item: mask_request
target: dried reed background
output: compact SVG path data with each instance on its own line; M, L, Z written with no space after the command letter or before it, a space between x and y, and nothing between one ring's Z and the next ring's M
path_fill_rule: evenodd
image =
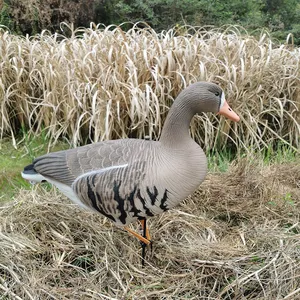
M232 166L227 174L210 174L199 191L182 203L180 207L150 220L149 224L154 242L152 256L148 253L146 268L141 268L140 245L136 239L112 225L107 219L78 209L53 189L50 193L39 187L31 191L21 191L14 203L0 209L0 293L5 299L20 300L60 300L117 299L136 300L145 299L244 300L289 300L300 299L300 189L300 165L295 163L280 164L268 167L259 165L254 157L250 165L248 157Z
M258 41L250 36L243 30L235 27L219 30L200 28L178 28L158 34L149 28L139 29L137 25L126 33L119 27L105 27L101 25L85 29L73 30L70 38L43 32L39 36L22 38L1 30L0 65L0 136L9 135L14 139L21 129L26 133L38 134L44 129L53 143L60 137L67 137L74 145L94 141L131 136L142 137L149 135L155 139L159 136L163 121L174 98L189 83L202 80L218 82L224 89L231 104L241 116L241 123L233 125L217 117L203 115L196 118L192 125L191 131L196 140L206 149L210 149L236 145L239 149L258 149L280 141L299 147L300 142L299 138L300 74L299 68L300 50L287 45L275 46L265 33Z

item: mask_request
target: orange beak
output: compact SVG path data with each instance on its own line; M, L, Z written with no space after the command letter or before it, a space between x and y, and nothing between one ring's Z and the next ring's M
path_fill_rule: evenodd
M237 122L241 119L240 118L230 107L227 102L226 100L223 105L218 114L222 115L226 117L235 122Z

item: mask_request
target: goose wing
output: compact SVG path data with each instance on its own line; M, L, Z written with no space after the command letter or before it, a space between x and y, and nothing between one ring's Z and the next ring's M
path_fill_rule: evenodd
M145 178L146 174L146 161L137 161L121 165L117 165L101 169L88 172L78 177L72 185L72 188L84 205L94 209L109 218L113 221L122 225L128 224L134 219L148 215L153 216L151 212L146 206L145 199L142 194L141 189L141 184Z
M123 165L132 159L133 151L131 146L134 142L129 143L123 140L102 142L67 150L50 153L42 156L35 159L32 165L31 165L35 172L60 183L71 186L78 177L89 172L108 168L114 166Z

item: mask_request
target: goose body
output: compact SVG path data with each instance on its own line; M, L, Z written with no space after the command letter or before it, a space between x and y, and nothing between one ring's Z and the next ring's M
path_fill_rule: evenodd
M137 220L154 216L174 207L196 190L206 176L207 170L207 163L205 155L201 148L189 135L189 126L192 118L196 113L205 112L221 113L235 121L240 118L232 111L225 100L224 93L220 87L214 84L205 82L199 82L191 85L180 93L174 102L169 112L159 141L155 141L136 139L125 139L105 141L68 150L50 153L35 159L32 164L24 168L22 177L32 182L40 182L45 180L53 184L74 202L85 208L101 213L119 226L124 226Z

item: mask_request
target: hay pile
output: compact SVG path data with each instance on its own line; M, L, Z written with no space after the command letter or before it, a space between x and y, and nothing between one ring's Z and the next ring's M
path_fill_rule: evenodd
M141 267L140 246L137 240L113 226L103 217L80 210L54 190L49 191L37 186L31 191L21 191L14 201L1 208L0 213L0 292L4 299L185 299L300 299L300 226L299 222L300 206L300 164L292 163L263 167L254 161L250 163L242 160L231 166L227 173L210 174L200 189L177 209L151 219L149 223L154 243L152 255L148 249L146 267Z

